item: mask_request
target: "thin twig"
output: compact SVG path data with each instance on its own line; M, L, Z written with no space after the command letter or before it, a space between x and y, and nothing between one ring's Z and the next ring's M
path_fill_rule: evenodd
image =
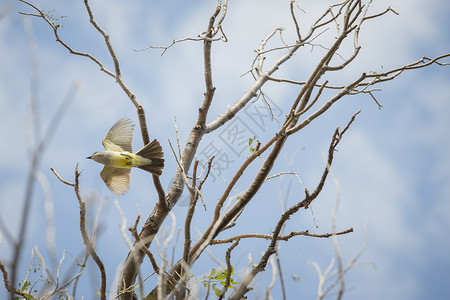
M192 185L193 189L190 192L190 201L185 220L184 229L184 238L185 238L184 242L183 259L188 266L189 264L189 251L191 244L191 232L190 228L195 209L197 197L196 194L197 194L196 187L197 171L199 160L195 160L193 168Z
M282 299L285 300L286 300L286 290L283 273L282 271L280 258L279 251L280 250L278 250L275 255L276 261L279 271L280 280L280 284L282 292Z
M160 269L152 253L151 252L145 245L141 240L137 232L137 226L139 222L141 216L139 215L138 215L135 221L135 223L133 227L129 227L128 230L133 234L131 235L135 238L135 242L137 245L141 245L141 250L146 254L149 259L156 274L158 274L160 270Z
M80 174L78 171L78 163L75 169L75 182L74 187L75 193L79 203L80 209L80 229L84 244L98 267L100 271L101 277L101 281L100 296L102 300L106 300L106 273L104 265L100 258L98 256L88 236L86 229L86 204L83 200L80 193L79 188L79 178Z
M183 178L184 182L186 186L189 191L190 192L194 190L194 188L189 184L188 179L186 173L177 156L176 155L175 151L170 140L168 140L170 148L171 148L172 152L177 163L179 168L182 170Z
M55 37L57 42L59 43L65 48L72 54L86 57L93 61L93 62L99 66L101 71L112 77L115 77L115 74L107 69L97 58L88 53L81 52L74 50L60 38L58 30L60 26L54 24L50 18L48 13L46 13L42 10L36 6L27 1L23 0L18 0L21 2L33 8L38 14L18 12L23 15L33 16L41 18L53 29L53 33Z
M37 246L34 247L34 252L41 263L42 267L43 277L47 273L49 281L53 284L56 284L56 280L53 277L44 259ZM25 279L26 282L28 278L28 277L31 272L32 267L31 266L31 258L30 260L30 269ZM32 256L33 258L33 255Z
M215 245L219 244L230 243L234 241L249 238L255 238L269 240L273 239L273 235L268 234L250 233L242 234L234 236L230 238L218 240L214 240L210 242L210 245ZM318 234L312 233L308 231L293 231L286 235L281 235L277 237L277 240L282 241L287 241L293 237L298 236L304 236L322 238L329 238L333 236L333 233ZM342 235L347 234L353 232L353 227L336 233L334 234L338 235Z
M231 254L232 250L238 246L239 242L239 240L237 240L227 249L226 253L225 258L227 266L227 272L224 286L221 291L219 298L219 300L222 300L227 292L230 285L230 282L231 276L233 272L233 268L231 262Z
M70 186L74 187L76 185L73 183L69 182L65 180L59 175L55 169L51 167L50 169L59 180L63 183Z
M298 22L297 21L294 11L294 9L293 5L295 1L296 0L291 0L290 5L290 10L293 22L294 22L298 39L299 41L302 40L302 39Z
M340 249L336 233L335 235L336 229L336 216L337 212L340 202L340 185L338 180L332 174L332 178L335 184L336 188L336 201L335 206L332 212L331 219L333 235L332 237L333 245L336 257L338 268L339 288L337 298L337 300L341 300L345 290L345 280L342 263L342 258ZM343 132L348 128L347 126Z
M270 265L272 270L272 279L269 285L267 286L266 291L266 300L271 300L272 298L270 294L271 289L273 288L276 282L277 272L277 268L274 262L274 256L272 256L269 260Z
M309 125L312 121L321 115L325 112L337 101L343 97L349 94L353 89L356 86L366 78L367 74L363 73L359 78L350 84L346 86L343 90L330 99L318 109L308 117L301 122L291 128L287 132L287 134L290 135Z
M129 248L130 250L133 246L130 240L127 235L125 230L127 225L127 221L125 217L124 213L120 206L119 202L116 198L114 201L114 203L117 211L118 211L120 218L121 216L121 221L119 225L119 228L123 239Z
M293 175L298 179L299 183L303 186L303 182L301 180L299 176L296 172L290 171L285 171L287 172L282 172L269 176L265 179L265 181L269 181L268 180L283 176L284 175Z

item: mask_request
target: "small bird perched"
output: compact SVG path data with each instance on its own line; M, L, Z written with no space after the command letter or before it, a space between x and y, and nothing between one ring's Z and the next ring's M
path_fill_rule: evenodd
M156 175L161 175L164 163L162 148L156 139L146 145L140 150L134 154L132 150L133 126L131 120L122 118L113 125L102 141L106 151L98 151L87 158L105 165L100 174L101 178L112 192L117 195L125 193L129 188L131 167L137 167Z

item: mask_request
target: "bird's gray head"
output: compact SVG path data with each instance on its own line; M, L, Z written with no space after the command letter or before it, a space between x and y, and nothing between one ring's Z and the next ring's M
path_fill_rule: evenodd
M91 159L99 163L105 164L108 163L109 159L109 158L104 151L98 151L94 153L90 156L86 158L89 159Z

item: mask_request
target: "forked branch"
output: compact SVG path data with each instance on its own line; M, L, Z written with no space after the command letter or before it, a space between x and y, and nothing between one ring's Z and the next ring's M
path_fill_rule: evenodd
M80 209L80 229L83 241L88 251L97 265L100 271L101 279L100 296L102 300L106 300L106 273L105 268L103 263L97 254L91 242L87 233L86 226L86 202L82 198L79 189L79 178L80 174L78 171L78 164L75 169L75 177L74 190L79 203Z
M307 189L305 189L305 198L300 202L292 206L284 212L276 226L272 236L271 242L259 262L244 279L241 285L236 293L232 295L229 299L236 300L241 299L249 290L249 286L256 275L264 270L271 255L273 255L276 251L276 246L279 240L281 230L288 219L302 208L307 208L311 203L321 192L330 170L336 148L344 134L354 120L356 116L359 112L358 112L352 116L352 117L342 132L337 128L334 133L328 150L328 155L327 164L322 174L322 176L316 188L312 194L309 193Z

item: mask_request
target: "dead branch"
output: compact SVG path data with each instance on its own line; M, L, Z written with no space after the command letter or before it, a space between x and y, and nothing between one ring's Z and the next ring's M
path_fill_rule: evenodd
M322 272L319 266L314 262L310 262L315 269L317 273L319 278L318 291L318 299L323 299L327 297L331 291L340 281L342 276L343 276L351 269L355 266L360 257L363 253L366 247L366 241L365 239L363 245L357 253L347 265L339 271L335 270L333 271L332 269L334 265L335 259L333 258L330 263L326 270ZM325 288L325 283L334 278L334 280Z
M183 255L183 259L187 266L188 264L189 266L189 251L191 243L191 235L190 228L192 220L195 210L197 194L195 188L196 188L197 170L199 161L197 159L194 163L193 170L192 185L194 188L190 193L190 200L188 209L185 221L184 229L185 237Z
M287 135L290 135L298 131L308 125L315 119L321 115L325 112L337 101L343 97L349 94L350 91L367 76L364 72L359 79L348 85L340 92L330 99L320 108L319 109L304 120L291 128L287 131Z
M42 18L52 29L57 42L61 44L65 48L72 54L89 58L91 60L100 67L101 71L112 77L115 77L115 74L104 67L104 66L100 61L90 54L88 53L81 52L74 50L59 37L58 29L61 27L52 22L53 21L49 18L49 14L45 12L36 6L27 1L23 0L18 0L21 2L29 6L35 10L39 14L33 14L29 13L19 12L20 14Z
M341 141L342 135L348 128L355 118L356 114L354 114L342 133L339 131L339 127L336 129L329 147L327 165L317 186L313 193L311 195L305 188L305 198L300 202L292 206L285 212L282 215L274 230L270 244L257 265L244 279L241 285L236 293L232 295L229 299L237 300L242 298L249 290L249 285L257 274L264 270L271 255L275 253L279 235L286 221L301 208L307 208L310 204L321 192L330 170L336 148L340 141Z
M337 235L335 234L336 230L336 215L338 207L340 203L340 185L338 180L332 174L332 178L335 184L336 188L336 199L335 206L332 212L331 219L333 236L332 237L333 245L338 265L338 274L339 288L337 298L338 300L342 299L344 293L345 287L345 277L343 272L342 259L339 244L337 239ZM348 125L342 132L342 134L348 129Z
M199 160L196 160L193 167L192 184L190 191L190 198L189 205L186 216L184 226L184 243L182 259L182 267L180 275L181 279L178 284L178 291L175 292L177 298L184 298L185 291L186 289L185 284L186 280L184 277L188 272L190 268L189 260L190 262L189 251L192 242L191 237L191 224L195 210L196 203L198 198L197 188L197 172Z
M163 50L160 56L162 56L172 47L177 44L189 41L200 42L198 41L209 42L213 42L220 41L227 42L228 40L224 32L223 33L222 23L225 18L227 11L227 4L228 0L224 0L223 5L221 0L219 0L216 11L217 13L214 14L211 26L205 31L201 33L195 38L189 37L176 40L174 39L169 45L165 46L154 46L150 45L144 48L133 50L137 52L141 52L150 49L159 49ZM222 15L215 25L214 23L220 11L222 11ZM222 36L215 38L216 34L220 31L222 34Z
M333 233L318 234L312 233L308 231L293 231L286 235L281 235L277 237L277 240L282 241L287 241L293 237L298 236L304 236L322 238L329 238L333 236L333 234L338 235L342 235L354 232L353 231L353 227L339 232ZM266 234L252 233L245 234L241 234L230 238L218 240L214 240L210 242L210 245L215 245L219 244L230 243L234 241L239 240L250 238L257 238L262 239L269 240L273 239L273 235Z
M67 181L62 178L57 172L54 168L50 168L50 169L59 180L63 183L70 186L74 187L75 185L76 184Z
M302 40L301 34L300 31L300 27L295 15L294 8L294 1L296 0L291 0L290 5L290 10L292 19L295 25L297 36L299 41Z
M430 58L425 56L416 61L400 67L383 72L372 72L372 74L367 74L366 77L372 80L368 82L362 82L357 85L359 87L366 87L383 82L390 81L396 78L400 75L405 71L420 69L434 64L440 66L449 66L450 62L443 62L443 60L450 58L450 53L447 53L434 58Z
M384 82L390 81L395 79L405 71L414 70L430 66L434 64L438 66L446 66L450 65L450 62L446 62L443 60L450 58L450 54L444 54L434 58L430 58L425 56L416 61L403 66L399 67L383 72L376 72L372 71L366 74L366 78L370 78L370 81L365 81L358 83L350 94L354 95L361 93L367 93L373 97L372 93L375 91L381 91L381 89L368 89L368 87ZM269 79L270 81L286 83L303 86L308 83L305 81L299 81L288 79L270 77ZM340 85L319 84L315 84L315 87L338 90L343 90L346 86ZM379 106L381 105L377 103Z
M104 265L100 258L98 256L94 248L94 247L89 239L86 229L86 210L85 203L82 198L79 189L79 178L80 174L78 171L78 164L75 169L75 182L74 187L75 193L79 203L80 209L80 229L84 244L95 262L100 270L101 280L100 296L102 300L106 300L106 273Z
M135 223L133 227L129 227L128 229L131 233L135 240L135 244L137 245L141 245L141 251L142 251L146 254L150 261L152 266L155 273L158 274L160 270L154 257L150 250L149 250L141 240L137 232L137 226L139 222L141 216L139 215L138 215L135 221Z
M275 286L277 274L277 268L274 262L274 257L272 256L269 260L270 265L272 270L272 279L266 289L266 295L265 300L273 299L271 295L270 294L271 289Z
M318 92L316 96L311 103L307 106L301 111L297 114L300 116L307 112L317 101L320 97L324 89L328 82L328 79L321 87Z
M230 120L233 119L236 114L247 105L250 100L257 96L257 93L262 86L267 82L272 74L285 62L290 59L295 52L300 48L301 44L297 44L290 48L288 52L281 57L266 71L261 73L255 82L237 102L232 106L227 107L226 111L221 114L213 121L206 125L205 133L210 133L222 126Z
M227 269L227 273L226 277L225 284L222 289L219 298L219 300L222 300L228 290L230 284L230 280L233 270L233 268L231 264L231 254L232 250L238 246L239 242L239 240L237 240L227 249L225 259L226 259Z

